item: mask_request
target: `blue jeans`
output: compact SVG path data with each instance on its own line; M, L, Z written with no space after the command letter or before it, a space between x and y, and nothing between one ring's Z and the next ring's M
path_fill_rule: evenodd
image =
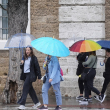
M57 105L62 105L62 98L60 90L60 82L55 84L51 85L51 83L49 83L49 78L47 78L45 83L43 84L42 88L42 92L43 104L46 104L47 106L48 102L48 91L51 86L53 86L54 92L55 92L56 100Z

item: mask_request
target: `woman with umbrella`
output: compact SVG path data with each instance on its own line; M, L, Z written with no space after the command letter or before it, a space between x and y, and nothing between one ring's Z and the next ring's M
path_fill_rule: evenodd
M38 58L34 55L32 47L28 46L27 46L25 50L25 53L22 61L21 62L20 68L22 69L21 77L19 78L22 80L24 80L23 92L21 97L18 102L18 104L20 104L19 110L20 109L25 109L26 97L27 99L28 92L33 101L35 105L34 104L33 108L36 108L41 105L38 99L34 89L32 85L32 82L35 82L37 78L38 78L40 82L41 77L41 73L39 65L37 59Z
M91 40L83 40L79 41L75 43L70 47L70 51L77 52L89 52L89 56L87 61L83 62L83 66L86 66L84 70L84 71L81 76L83 80L85 80L84 84L85 86L85 98L79 102L82 104L88 104L89 95L89 91L92 91L96 93L99 97L99 101L102 102L103 102L103 97L102 97L100 92L93 86L93 81L95 77L96 73L96 66L97 62L96 51L97 50L101 49L101 46L97 43Z
M89 55L89 53L87 52L80 52L77 56L78 64L77 70L76 73L77 77L78 76L82 74L84 70L84 66L81 64L86 61ZM84 80L82 80L79 76L78 80L78 84L80 92L80 95L75 98L78 100L85 98L83 97L84 87ZM91 94L91 90L89 93L89 100L92 100Z
M43 103L44 105L37 110L48 110L48 106L47 108L48 102L48 91L51 86L53 87L56 98L56 101L57 105L55 109L56 110L62 110L60 106L61 104L62 106L62 98L60 90L60 81L63 81L63 79L60 72L60 67L59 62L57 58L58 57L48 55L45 60L43 67L46 71L46 75L45 73L46 79L42 87L42 93Z
M48 91L51 86L53 87L55 93L57 106L56 106L55 110L62 110L61 107L62 103L62 99L60 89L60 81L63 81L63 77L61 75L59 62L57 58L58 57L65 57L69 55L70 55L70 51L69 50L62 42L58 40L53 37L54 38L50 37L43 37L39 38L31 42L31 45L37 50L43 53L48 55L45 59L45 61L43 65L43 67L46 71L46 73L43 79L44 85L43 83L42 89L42 93L43 103L44 105L37 110L48 110L48 106L47 108L48 102Z
M91 51L90 53L89 51L89 56L87 61L85 62L83 62L84 67L86 64L87 66L84 71L84 72L89 74L86 75L85 86L85 100L84 98L81 102L80 100L80 103L88 103L89 96L89 92L90 90L97 94L99 97L99 101L102 102L103 102L103 97L102 97L100 92L93 86L93 82L96 74L96 70L94 69L96 69L97 61L96 51Z

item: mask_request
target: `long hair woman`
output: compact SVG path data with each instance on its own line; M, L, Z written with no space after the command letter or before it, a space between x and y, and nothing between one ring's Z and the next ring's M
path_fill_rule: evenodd
M91 51L93 52L89 52L89 56L87 61L85 62L83 62L84 67L86 65L84 72L89 74L86 75L86 80L84 81L85 89L85 99L84 99L81 101L79 101L83 104L88 104L89 95L89 91L93 91L95 93L99 96L99 100L101 103L102 99L101 94L93 85L93 82L96 74L96 70L97 60L96 51Z
M57 105L55 109L56 110L62 110L61 107L62 103L62 99L60 89L60 81L63 81L63 79L60 72L60 67L59 62L57 58L58 57L52 56L50 56L46 57L43 67L46 71L46 75L45 73L46 79L42 87L42 93L43 103L44 105L37 110L48 110L48 106L47 108L48 102L48 91L51 86L53 87L56 98L56 101Z
M27 99L28 92L29 94L32 99L34 103L34 106L31 108L36 108L41 105L38 99L35 91L32 85L32 82L35 82L37 78L38 78L40 82L41 77L41 73L38 61L36 56L34 55L33 50L31 46L27 46L25 50L25 53L22 59L20 67L22 70L22 72L20 78L22 80L24 80L23 91L22 90L22 95L18 102L19 105L20 103L19 109L25 109L26 97Z

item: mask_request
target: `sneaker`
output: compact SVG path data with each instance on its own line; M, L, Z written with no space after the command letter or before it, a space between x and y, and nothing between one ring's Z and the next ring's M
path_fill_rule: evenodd
M42 104L39 102L36 104L35 103L33 107L32 105L32 108L36 108Z
M89 100L87 101L92 101L92 97L91 97L87 99Z
M27 108L23 105L20 105L18 108L20 110L25 109Z
M56 106L55 110L62 110L62 108L58 106Z
M48 107L46 107L44 105L41 107L37 109L39 110L48 110Z
M98 96L94 96L94 100L95 99L99 101L99 97Z
M101 94L99 97L99 101L102 103L104 100L106 96L106 95Z
M88 99L84 98L83 100L79 101L81 105L84 104L88 104Z
M76 97L77 100L83 99L85 97L81 96Z

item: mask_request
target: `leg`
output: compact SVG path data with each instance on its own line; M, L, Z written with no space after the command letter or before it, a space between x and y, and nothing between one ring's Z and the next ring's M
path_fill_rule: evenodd
M48 104L48 91L51 86L50 82L49 84L49 79L47 78L45 83L43 84L42 88L42 92L43 104L46 105Z
M89 96L89 91L87 83L87 81L84 81L85 93L85 98L87 98L88 100Z
M20 105L25 105L26 99L29 92L30 88L32 84L32 82L30 82L30 78L28 72L27 74L25 73L26 74L26 78L24 83L22 96L18 102Z
M108 85L110 81L107 79L105 79L103 85L102 89L101 94L104 94L106 90L107 86Z
M32 99L35 105L36 104L39 102L39 101L37 97L36 93L32 85L31 86L31 87L29 91L29 94Z
M87 81L87 85L89 90L95 92L98 96L100 93L94 86L93 88L93 84L94 78L96 74L96 70L92 69L89 73L87 77L88 78Z
M56 84L54 84L52 85L55 93L57 106L62 105L62 98L60 90L60 82Z
M89 90L89 98L93 97L91 95L91 90Z
M79 78L78 81L79 88L80 92L80 96L83 96L84 86L84 81Z

